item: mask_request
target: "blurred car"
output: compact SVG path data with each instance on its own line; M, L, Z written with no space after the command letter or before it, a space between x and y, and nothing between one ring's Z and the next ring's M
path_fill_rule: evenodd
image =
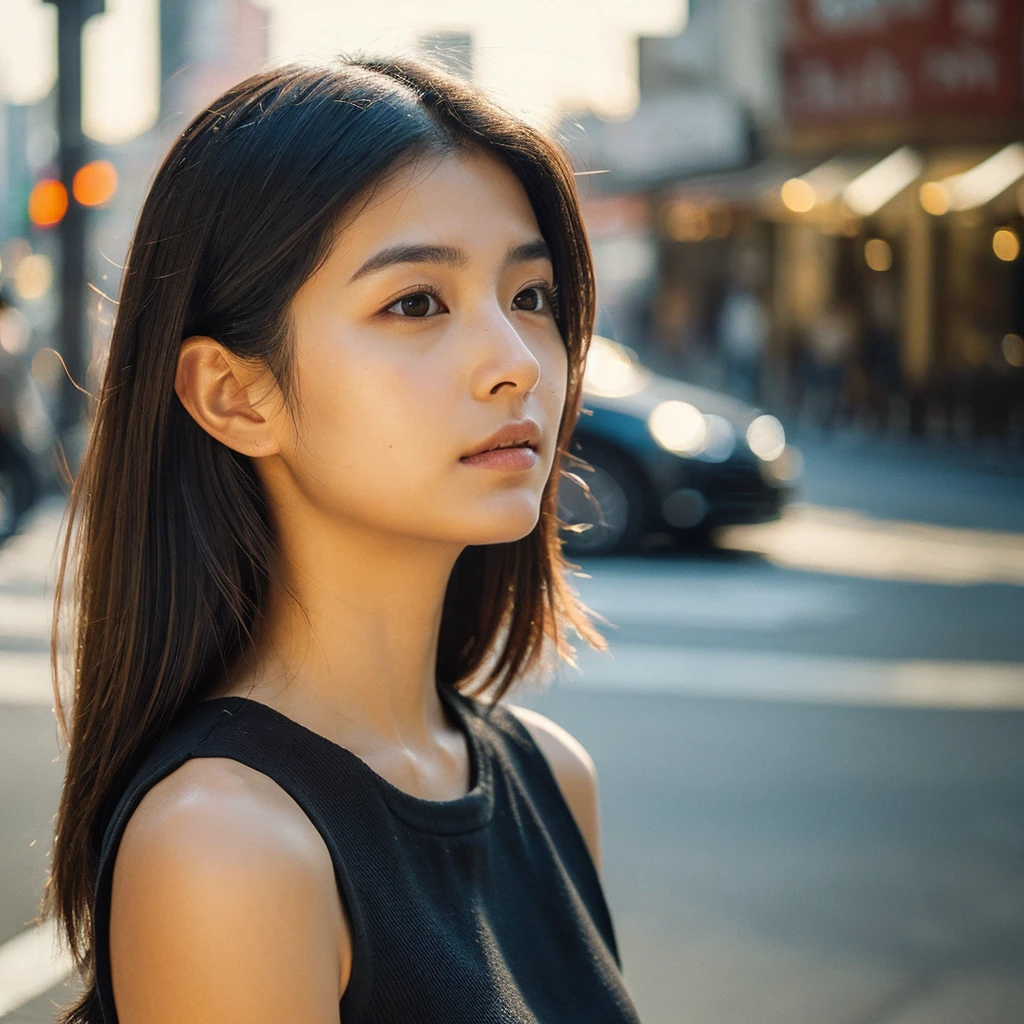
M572 437L570 451L590 466L578 466L568 459L559 490L559 514L567 527L562 533L566 553L591 555L633 550L652 531L667 531L690 544L706 544L714 527L776 520L795 490L802 462L799 452L787 443L783 426L777 418L725 394L653 373L640 363L634 351L596 334L592 339L584 377L583 408Z

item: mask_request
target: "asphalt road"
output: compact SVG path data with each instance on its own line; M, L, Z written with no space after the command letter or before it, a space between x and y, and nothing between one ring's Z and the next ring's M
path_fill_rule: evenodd
M645 1024L882 1024L1016 1024L1024 1019L1024 474L1020 462L962 451L934 451L851 438L805 444L806 476L801 502L783 524L730 531L724 552L700 556L660 551L638 558L595 560L582 565L581 596L610 620L611 660L583 655L581 678L565 670L548 690L518 699L559 721L584 743L597 763L602 797L606 889L622 947L625 971Z
M565 669L545 691L525 687L512 699L547 713L583 741L599 768L605 884L628 981L645 1024L998 1024L1024 1021L1024 472L1021 459L847 439L805 442L805 491L783 523L732 531L721 538L726 550L706 556L658 550L636 558L593 560L578 583L585 602L611 620L612 657L581 656L582 676ZM62 768L44 672L46 638L39 621L46 593L37 564L47 555L45 528L0 554L0 944L0 983L38 908ZM39 989L0 1021L49 1022L68 988Z

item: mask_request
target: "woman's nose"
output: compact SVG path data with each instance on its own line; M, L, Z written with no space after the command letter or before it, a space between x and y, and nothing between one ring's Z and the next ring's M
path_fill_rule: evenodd
M529 346L514 324L499 312L481 320L475 332L476 336L472 347L477 357L474 372L473 391L481 397L497 394L502 390L518 391L527 396L535 389L541 377L541 365Z

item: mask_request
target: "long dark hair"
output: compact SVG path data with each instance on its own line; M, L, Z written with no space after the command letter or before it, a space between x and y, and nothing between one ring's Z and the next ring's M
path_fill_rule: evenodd
M568 390L555 459L536 529L518 542L465 548L454 566L444 601L436 670L438 678L469 690L498 702L522 674L573 657L567 627L598 649L606 646L568 582L558 531L557 488L580 401L582 374L596 307L593 268L570 163L558 144L497 106L466 82L418 60L343 57L324 65L294 64L258 73L224 93L193 120L167 153L142 206L124 269L110 346L84 459L71 488L56 594L52 641L52 668L58 720L68 755L42 915L53 915L87 989L60 1017L61 1024L81 1024L96 1018L92 903L105 817L146 754L184 709L204 698L254 640L276 551L272 514L250 459L213 439L186 412L173 389L179 345L190 334L212 335L235 354L270 369L294 415L290 307L294 295L329 253L340 214L409 158L482 147L503 160L523 184L551 253L561 297L555 315L569 355ZM59 676L62 605L69 565L72 570L71 694L65 710Z

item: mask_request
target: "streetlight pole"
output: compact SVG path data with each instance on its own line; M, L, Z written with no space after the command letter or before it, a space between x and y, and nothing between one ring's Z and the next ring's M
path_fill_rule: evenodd
M86 368L84 319L85 275L86 209L73 198L72 182L75 172L84 164L87 145L81 126L82 98L82 29L89 18L104 11L106 0L43 0L58 8L58 95L59 173L69 197L67 212L59 224L62 302L58 348L67 367L67 375L62 376L56 428L66 451L71 432L83 422L83 393L75 386L85 387L84 373Z

